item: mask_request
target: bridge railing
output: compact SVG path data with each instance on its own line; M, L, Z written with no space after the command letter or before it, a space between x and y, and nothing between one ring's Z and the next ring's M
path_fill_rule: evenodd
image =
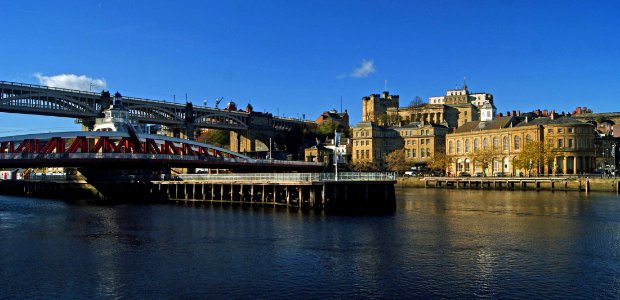
M315 182L348 181L395 181L397 177L397 173L365 172L340 172L336 178L336 173L247 173L241 174L237 173L225 174L183 174L175 176L177 179L185 181L223 181L227 182L236 181L245 181L266 183L273 182Z
M34 84L19 83L6 81L0 81L0 84L5 84L17 86L26 87L45 89L57 91L62 91L66 92L79 93L88 94L94 96L101 96L98 94L99 93L80 90L71 89L54 87L38 85Z
M274 166L321 166L321 163L296 161L270 160L265 160L229 157L202 156L182 155L160 154L146 154L124 153L0 153L0 160L39 160L43 161L48 160L76 160L99 159L126 159L159 160L182 161L211 161L237 163L245 163L257 165Z

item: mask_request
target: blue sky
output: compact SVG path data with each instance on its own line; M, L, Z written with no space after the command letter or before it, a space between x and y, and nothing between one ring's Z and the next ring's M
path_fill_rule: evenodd
M256 110L292 117L303 116L314 120L323 110L340 109L340 98L354 125L361 119L361 97L383 91L385 79L390 93L401 95L401 107L418 95L425 100L430 96L442 95L466 77L470 90L493 93L499 111L545 109L570 112L577 106L588 106L596 112L620 111L616 91L620 86L620 1L248 1L0 1L3 13L3 32L0 39L0 80L38 84L57 75L70 74L105 81L105 89L136 97L184 101L186 92L190 101L201 105L206 98L211 106L216 96L244 107L249 101ZM37 131L51 131L78 128L71 119L39 117L0 113L0 135Z

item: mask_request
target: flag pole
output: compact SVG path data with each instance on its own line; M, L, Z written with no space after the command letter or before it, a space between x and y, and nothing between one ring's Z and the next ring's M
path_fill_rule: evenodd
M335 174L335 180L338 181L338 162L337 151L338 135L337 130L335 130L334 143L334 156Z

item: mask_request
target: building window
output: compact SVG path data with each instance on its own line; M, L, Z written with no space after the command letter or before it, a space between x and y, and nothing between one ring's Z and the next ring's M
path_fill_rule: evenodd
M424 144L425 142L425 140L424 139L420 139L420 144Z
M483 149L486 150L489 148L489 142L488 138L484 137L486 138L483 138Z
M421 148L420 155L421 158L424 158L425 156L424 148Z
M558 128L557 131L559 133L563 133L563 128Z
M553 133L553 129L548 129L547 132L548 134L552 134Z
M568 148L573 148L573 139L568 139Z
M460 140L459 139L456 143L456 151L458 155L459 153L460 155L461 151L462 144Z
M493 140L493 149L499 149L499 139L498 137L494 137Z
M474 139L474 151L477 151L480 147L479 143L480 143L478 138Z
M568 128L568 133L573 133L574 132L573 128Z
M562 148L563 146L563 139L558 139L558 148Z
M366 158L370 158L370 153L368 149L366 151Z
M412 157L415 158L416 156L416 149L413 149L412 152Z
M428 157L432 156L430 154L430 148L426 148L426 152L427 156Z
M509 149L509 139L506 135L503 139L503 151L508 151Z
M448 145L448 149L450 154L454 153L453 142L454 141L449 141Z
M466 139L465 142L465 153L469 153L471 150L471 144L470 139Z
M356 150L356 158L359 159L360 158L359 151L360 150Z
M426 144L429 145L430 143L430 139L426 139Z
M416 145L416 140L412 140L412 145Z
M515 136L514 139L514 145L513 149L518 151L520 148L520 138L519 136ZM526 138L527 141L527 138L531 138L530 137L528 134Z
M526 143L530 143L532 140L531 136L529 134L527 135L526 136L526 140L525 138L526 142Z

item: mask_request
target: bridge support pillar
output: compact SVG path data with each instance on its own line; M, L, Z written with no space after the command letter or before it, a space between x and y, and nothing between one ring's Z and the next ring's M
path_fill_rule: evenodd
M249 130L240 132L236 131L230 131L230 150L241 153L254 152L265 152L269 151L268 141L264 141L258 138L256 133L252 130ZM260 136L264 139L275 138L270 134L265 134L262 130Z

